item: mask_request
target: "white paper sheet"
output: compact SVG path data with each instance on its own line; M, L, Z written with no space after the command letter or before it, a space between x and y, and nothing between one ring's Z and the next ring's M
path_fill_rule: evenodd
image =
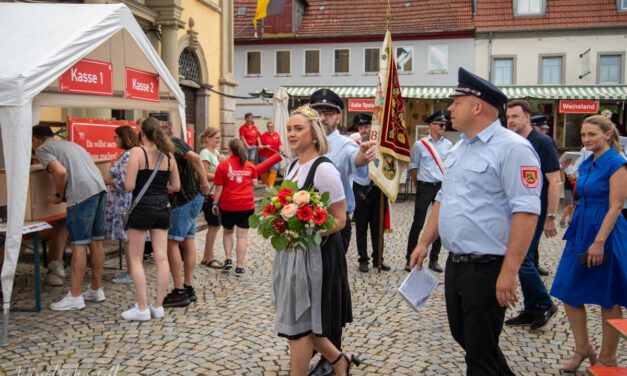
M438 282L437 278L430 273L427 268L417 269L419 268L415 267L408 275L399 288L399 292L412 308L417 311L423 308L427 300L437 286Z

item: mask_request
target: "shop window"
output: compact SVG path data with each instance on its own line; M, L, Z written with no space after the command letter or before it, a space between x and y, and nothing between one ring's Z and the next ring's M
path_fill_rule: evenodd
M375 73L379 71L379 48L366 48L364 51L364 73Z
M261 51L247 51L247 63L246 76L261 76Z
M414 50L413 47L396 47L396 59L397 71L400 73L409 73L413 72L413 54Z
M429 55L429 73L434 74L443 74L448 73L448 44L436 44L434 45L429 45L428 53Z
M287 50L280 50L275 52L275 75L290 75L291 71L291 51Z
M506 57L508 58L493 58L492 67L492 82L497 85L510 85L514 84L514 58Z
M320 50L304 50L305 58L305 75L320 75Z
M545 0L513 0L514 12L515 16L543 15L545 14L545 8L546 4Z
M605 55L600 55L598 65L599 65L598 72L598 84L621 84L621 80L622 66L623 55L617 54L609 54Z
M334 49L334 74L348 74L350 70L349 71L350 61L350 49Z
M561 56L551 56L549 57L541 57L541 79L540 84L551 85L556 85L563 84L563 75L562 62L563 60Z
M197 57L193 50L185 48L181 54L179 58L179 73L184 79L192 81L198 83L202 82L201 77L200 65Z

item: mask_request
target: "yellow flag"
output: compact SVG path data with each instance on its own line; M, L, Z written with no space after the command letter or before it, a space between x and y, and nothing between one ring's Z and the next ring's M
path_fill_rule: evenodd
M267 9L269 4L271 0L258 0L257 2L257 6L255 15L253 19L254 28L256 30L257 26L256 24L257 20L265 18L267 15Z

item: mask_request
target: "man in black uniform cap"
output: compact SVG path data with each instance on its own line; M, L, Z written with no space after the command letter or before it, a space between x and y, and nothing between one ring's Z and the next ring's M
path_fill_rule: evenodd
M417 140L412 149L409 167L409 173L412 181L416 188L416 194L413 220L408 239L405 270L409 272L409 259L418 241L418 237L423 227L428 209L433 202L437 193L440 189L444 170L443 161L452 145L450 141L443 137L448 120L444 111L438 110L424 120L429 126L429 134L421 140ZM437 261L441 247L439 236L432 245L428 267L436 272L441 273L443 270Z

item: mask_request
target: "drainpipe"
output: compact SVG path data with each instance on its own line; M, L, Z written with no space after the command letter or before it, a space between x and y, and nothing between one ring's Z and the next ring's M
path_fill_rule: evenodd
M492 54L492 32L489 32L488 37L488 76L488 80L491 80L492 64L491 56Z

